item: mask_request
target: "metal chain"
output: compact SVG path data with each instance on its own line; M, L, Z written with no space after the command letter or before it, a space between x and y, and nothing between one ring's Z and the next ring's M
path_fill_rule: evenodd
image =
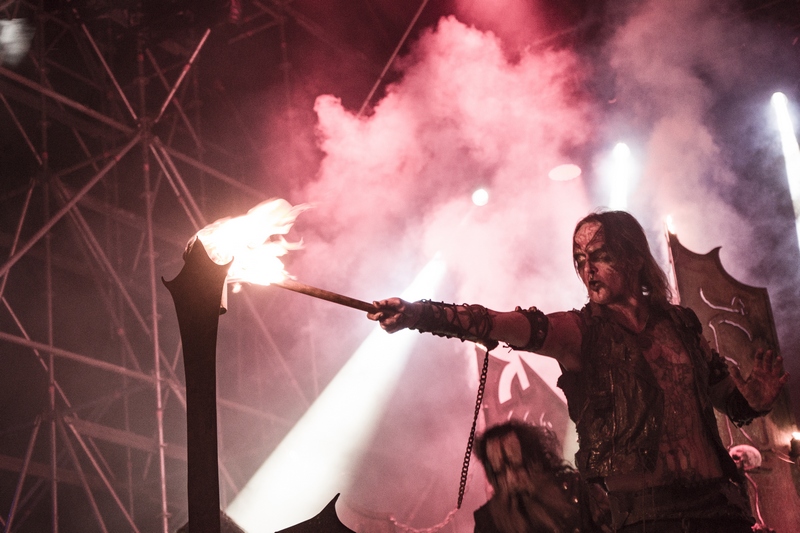
M463 462L458 496L457 509L460 509L463 499L466 487L471 454L473 449L477 422L484 394L488 371L489 359L489 352L492 350L487 350L485 356L480 376L480 380L477 395L473 420Z
M422 529L415 528L397 521L391 516L390 520L395 527L409 533L436 533L442 529L451 521L458 509L452 509L441 523Z

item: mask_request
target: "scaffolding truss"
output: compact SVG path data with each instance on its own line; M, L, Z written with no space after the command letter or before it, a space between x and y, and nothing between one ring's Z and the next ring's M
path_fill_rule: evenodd
M266 197L259 189L218 168L219 161L235 169L237 156L204 139L197 62L214 30L225 34L217 42L237 43L264 31L278 31L283 45L283 74L288 105L290 76L283 29L287 17L296 16L309 31L323 33L284 2L235 3L188 13L184 5L153 12L137 11L137 2L121 7L99 2L78 8L68 3L57 8L14 1L0 5L6 19L26 20L34 34L30 50L19 66L0 64L0 101L4 136L23 140L27 152L14 154L15 188L5 191L2 237L7 254L0 263L0 297L3 315L0 327L4 364L38 368L30 386L41 388L42 404L28 406L16 422L4 428L6 442L27 442L23 449L8 444L0 453L3 487L13 487L13 494L5 494L0 524L6 532L80 527L87 531L174 531L186 521L185 474L185 395L174 311L159 277L177 274L183 247L194 232L207 224L209 197L236 198L236 206L254 205ZM226 398L224 387L219 397L220 418L244 416L268 427L289 428L290 421L252 402ZM275 354L295 395L309 403L253 303L249 302L250 328ZM246 477L228 470L225 446L221 443L222 500L238 491ZM236 18L235 31L220 29L226 18ZM85 294L75 294L74 283L87 288Z

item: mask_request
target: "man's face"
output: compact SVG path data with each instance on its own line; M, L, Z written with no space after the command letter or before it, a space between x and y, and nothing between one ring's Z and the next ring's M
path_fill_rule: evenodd
M618 267L617 263L607 250L603 226L598 222L589 222L582 225L575 234L573 245L573 259L578 273L587 289L590 301L600 304L610 304L620 302L631 295L623 273Z

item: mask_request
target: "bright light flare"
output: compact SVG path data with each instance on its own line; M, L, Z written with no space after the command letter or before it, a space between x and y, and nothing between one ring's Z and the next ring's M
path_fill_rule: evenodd
M783 93L775 92L770 100L776 114L789 185L794 210L797 236L800 243L800 152L790 112L788 106L788 99Z
M227 279L227 283L242 282L263 285L267 285L285 280L288 275L280 258L290 251L302 248L302 242L287 242L284 237L291 229L298 215L311 207L305 203L294 207L284 199L270 199L259 204L248 211L245 215L220 219L203 228L195 235L203 244L211 259L218 264L226 264L233 261L229 270Z
M405 330L390 336L377 325L358 349L227 508L225 512L249 533L272 533L309 519L318 514L337 493L346 493L363 453L368 449L374 429L383 415L386 404L391 397L414 344L419 336L415 331ZM401 297L412 301L432 294L445 274L445 263L438 256L427 264Z
M610 209L622 210L626 209L628 205L628 200L629 188L633 175L633 165L630 150L626 143L618 143L614 148L612 154L612 176L611 193L609 203Z
M676 231L674 223L673 216L670 214L665 217L665 223L667 230L670 234L675 235Z
M556 181L568 181L576 178L580 176L582 172L581 168L577 165L569 163L570 164L563 164L555 167L548 173L549 179Z
M27 52L34 34L33 28L23 19L13 19L9 20L0 20L0 65L7 63L13 66L18 65Z
M484 206L488 203L489 197L489 193L485 189L481 188L473 192L472 196L472 200L475 206Z

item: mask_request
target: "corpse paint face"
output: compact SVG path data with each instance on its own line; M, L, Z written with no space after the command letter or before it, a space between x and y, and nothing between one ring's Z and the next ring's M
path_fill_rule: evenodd
M600 304L611 304L621 302L632 294L625 282L625 277L610 254L607 249L603 227L599 222L587 222L578 228L574 238L573 247L573 259L577 271L587 289L590 301Z

